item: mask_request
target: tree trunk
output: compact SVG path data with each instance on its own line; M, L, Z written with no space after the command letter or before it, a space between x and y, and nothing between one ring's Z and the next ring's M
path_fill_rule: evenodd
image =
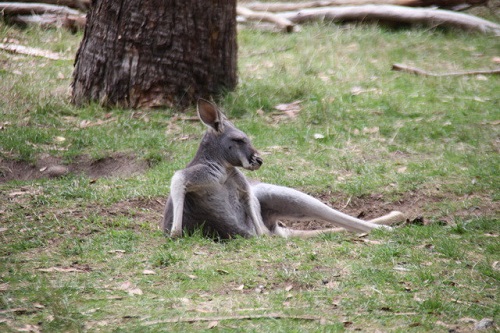
M237 84L236 69L237 50L236 33L236 0L225 1L221 0L185 0L181 1L169 0L94 0L88 16L86 28L83 39L76 57L73 79L72 102L78 105L94 101L107 106L118 106L135 108L172 107L185 107L200 97L208 98L216 96L225 90L232 90Z

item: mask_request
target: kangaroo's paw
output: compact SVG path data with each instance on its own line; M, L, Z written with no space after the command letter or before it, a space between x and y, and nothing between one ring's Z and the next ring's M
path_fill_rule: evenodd
M172 239L181 238L182 236L182 230L180 229L174 229L176 230L171 230L170 235L170 236Z
M402 212L398 211L393 211L388 214L371 220L369 222L381 225L386 225L384 226L391 225L397 223L404 222L406 219L406 217Z

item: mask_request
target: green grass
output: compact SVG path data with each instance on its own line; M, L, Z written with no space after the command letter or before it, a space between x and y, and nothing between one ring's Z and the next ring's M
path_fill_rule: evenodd
M471 331L474 325L466 318L499 320L499 184L498 125L500 105L500 81L498 77L423 77L390 71L392 63L403 63L437 72L497 67L492 59L499 56L500 45L496 37L453 30L391 29L368 25L339 26L320 24L305 26L300 33L284 34L246 30L239 31L239 84L237 90L224 96L221 104L238 126L249 134L265 159L263 168L247 175L269 182L294 187L313 194L353 215L391 208L404 210L411 220L422 215L427 225L404 225L391 232L376 231L365 237L348 234L327 235L308 240L271 238L241 239L215 243L198 235L171 241L157 228L173 171L182 168L192 157L205 127L197 122L174 120L175 110L141 110L105 109L95 104L79 109L69 103L72 60L55 61L0 52L0 160L34 163L48 155L70 165L84 156L94 161L121 153L150 162L151 168L130 176L95 178L73 173L58 179L14 180L0 185L0 331L13 332L31 327L48 332L98 331L111 332L148 332L209 330L209 323L220 317L214 331L301 332L306 331L423 332ZM73 57L82 36L61 30L20 29L0 23L0 40L8 38ZM301 110L294 120L284 117L273 107L301 99ZM207 319L169 323L174 318L201 318ZM303 316L320 317L325 320L306 320ZM271 318L268 314L280 314L289 317Z

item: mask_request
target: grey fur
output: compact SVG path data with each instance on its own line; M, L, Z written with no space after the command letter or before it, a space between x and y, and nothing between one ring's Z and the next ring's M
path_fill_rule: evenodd
M308 237L327 232L337 232L340 228L320 230L296 230L283 227L278 223L278 219L307 220L317 219L331 222L333 226L340 226L353 232L367 232L375 228L386 227L381 224L388 224L405 219L401 212L393 212L370 222L361 220L342 213L329 207L313 197L294 189L263 183L251 184L237 167L242 167L249 170L257 170L262 164L262 160L246 135L229 122L213 103L200 99L197 108L200 119L208 128L193 159L186 168L175 172L171 182L171 192L166 205L162 224L163 230L173 237L181 237L183 230L189 233L201 227L205 235L223 238L231 238L236 236L249 237L267 234L274 234L285 237L293 236Z

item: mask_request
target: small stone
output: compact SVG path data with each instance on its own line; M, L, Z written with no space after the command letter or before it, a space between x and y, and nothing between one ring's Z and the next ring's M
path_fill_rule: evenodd
M64 176L68 174L69 173L69 169L65 166L59 165L54 165L45 169L44 172L46 175L52 178L56 178Z
M485 330L491 327L493 327L494 323L495 322L491 319L489 318L484 318L475 324L475 330Z

